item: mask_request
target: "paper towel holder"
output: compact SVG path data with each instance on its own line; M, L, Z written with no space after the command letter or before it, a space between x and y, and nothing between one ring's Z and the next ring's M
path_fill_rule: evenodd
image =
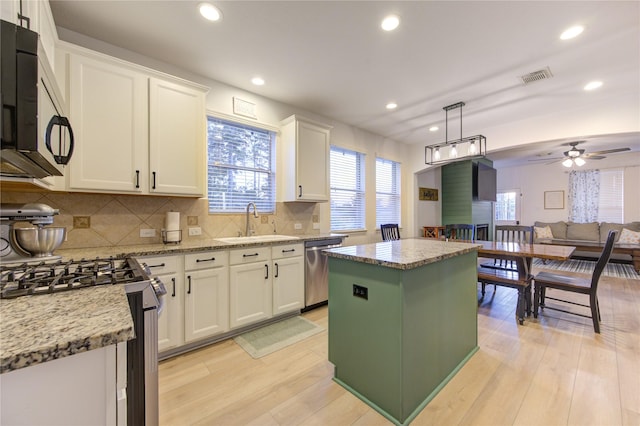
M182 231L181 229L177 230L168 230L162 229L161 231L162 239L164 244L178 244L181 242L182 238Z

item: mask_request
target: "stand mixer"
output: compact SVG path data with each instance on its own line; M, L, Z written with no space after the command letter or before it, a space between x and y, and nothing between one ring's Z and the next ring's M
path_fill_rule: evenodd
M65 228L55 227L44 227L53 223L53 216L59 214L59 210L44 204L34 203L30 204L0 204L0 263L23 262L31 260L45 261L58 259L61 257L52 255L52 251L58 247L64 240ZM15 227L15 222L30 222L35 227L23 228Z

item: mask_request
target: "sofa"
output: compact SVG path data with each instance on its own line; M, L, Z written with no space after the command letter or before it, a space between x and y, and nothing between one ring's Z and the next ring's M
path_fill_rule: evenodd
M592 259L598 258L610 230L618 230L611 261L616 262L633 263L635 271L640 271L640 243L623 243L619 241L624 229L626 236L638 236L634 233L640 232L640 222L633 222L624 224L603 222L579 223L561 221L552 223L535 221L534 226L534 243L544 242L548 244L569 245L577 247L572 257ZM547 235L550 230L551 236Z

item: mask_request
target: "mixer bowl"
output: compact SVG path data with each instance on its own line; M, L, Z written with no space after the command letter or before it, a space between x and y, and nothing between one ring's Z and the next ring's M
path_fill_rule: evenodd
M61 245L65 238L66 228L62 227L29 227L25 228L14 228L16 241L20 247L34 257L38 257L51 256L53 251Z

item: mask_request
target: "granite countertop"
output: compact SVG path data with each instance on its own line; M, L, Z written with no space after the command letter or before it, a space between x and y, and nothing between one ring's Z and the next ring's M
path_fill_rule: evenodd
M252 241L250 237L247 242L237 242L231 243L220 241L216 239L202 239L190 241L183 241L178 244L156 244L108 247L83 248L73 249L60 249L55 251L55 255L60 255L64 258L73 259L90 259L98 257L148 256L159 255L181 254L215 250L237 248L261 245L266 245L289 244L295 242L303 243L307 241L321 240L334 237L341 237L345 239L346 235L340 234L316 234L312 235L303 235L291 236L291 239L279 239L275 241Z
M0 374L82 352L134 339L133 323L124 285L93 287L51 294L19 297L14 299L0 299ZM54 253L64 258L85 259L112 257L178 254L261 245L274 245L325 239L329 237L347 237L339 234L315 234L283 238L269 242L250 240L231 243L211 239L190 241L177 244L155 244L132 246L67 249L58 250Z
M405 270L411 269L477 250L479 246L475 244L424 239L411 239L397 240L329 249L323 251L329 256L359 262Z
M106 285L50 294L19 297L14 299L0 299L0 374L79 353L127 341L135 337L131 315L125 287L121 285Z

